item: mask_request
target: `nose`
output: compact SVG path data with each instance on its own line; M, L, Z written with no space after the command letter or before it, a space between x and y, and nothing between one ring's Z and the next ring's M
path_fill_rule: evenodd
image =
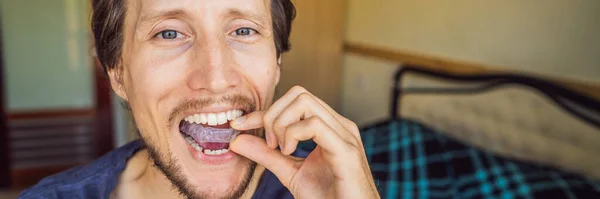
M237 69L239 68L233 57L233 53L225 41L221 41L217 39L207 40L198 45L195 45L193 60L191 62L191 70L188 82L187 83L188 87L195 91L198 91L212 93L224 93L229 89L234 88L239 85L241 80Z

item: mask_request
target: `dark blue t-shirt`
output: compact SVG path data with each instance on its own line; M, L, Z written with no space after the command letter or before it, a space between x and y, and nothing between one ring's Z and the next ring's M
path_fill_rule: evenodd
M87 165L74 168L43 179L36 185L22 192L19 198L27 199L32 198L75 198L98 199L107 199L116 187L120 175L126 167L127 162L143 145L141 141L134 141L111 152ZM284 199L293 198L290 192L281 183L274 174L266 170L261 179L253 198L280 198ZM305 158L308 154L304 151L298 150L292 156Z

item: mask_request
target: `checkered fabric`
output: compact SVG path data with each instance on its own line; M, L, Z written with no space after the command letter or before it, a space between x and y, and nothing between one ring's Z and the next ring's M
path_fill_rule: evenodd
M384 122L362 129L361 134L368 160L379 191L382 198L510 198L600 198L600 181L596 181L580 176L552 168L500 157L476 148L462 144L417 122L406 120ZM310 150L314 147L314 143L309 142L300 144L303 149Z

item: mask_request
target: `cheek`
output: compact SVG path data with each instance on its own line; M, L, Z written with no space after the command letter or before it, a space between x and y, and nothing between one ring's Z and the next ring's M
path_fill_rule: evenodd
M185 67L187 60L185 56L174 57L166 55L163 53L150 53L138 57L137 62L132 63L132 86L136 93L136 94L140 94L144 101L156 101L164 97L179 85L180 85L184 78L185 73L181 70L185 70Z
M174 103L165 99L179 87L183 81L185 72L183 72L186 60L184 56L173 59L164 59L164 55L145 54L139 54L129 65L130 82L128 86L133 95L129 98L132 109L141 114L137 115L136 120L144 120L139 122L149 123L163 124L165 119Z
M280 67L277 64L275 56L265 56L265 54L271 54L264 51L258 51L263 55L257 54L236 54L236 61L241 69L241 73L245 78L251 85L262 99L261 101L268 101L274 91L276 84L276 75Z

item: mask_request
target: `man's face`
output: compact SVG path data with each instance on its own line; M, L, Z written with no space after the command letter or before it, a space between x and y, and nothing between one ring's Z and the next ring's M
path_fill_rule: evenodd
M128 0L125 24L122 63L119 68L109 71L114 90L130 104L136 123L154 161L162 171L185 194L214 198L219 197L230 197L243 191L253 171L253 163L249 160L230 152L223 153L229 144L207 143L199 144L207 149L200 149L186 139L187 134L180 132L180 124L191 124L225 129L229 128L227 119L223 120L223 114L235 117L236 112L245 114L251 111L262 110L271 105L275 86L279 79L279 70L273 36L269 0ZM219 150L218 153L206 154L208 148Z

